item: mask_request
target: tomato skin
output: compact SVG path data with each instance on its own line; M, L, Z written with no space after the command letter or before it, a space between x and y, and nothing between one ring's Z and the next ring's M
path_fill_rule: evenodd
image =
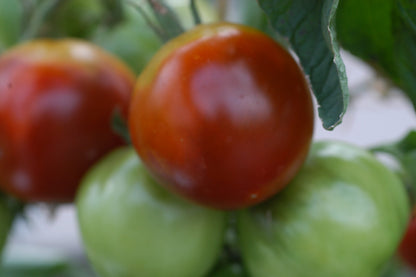
M198 203L221 209L232 209L245 207L262 201L282 189L296 173L307 155L313 132L313 106L308 85L302 72L290 54L270 38L256 30L227 22L200 26L166 44L140 75L133 94L130 110L129 128L134 146L150 171L163 185Z
M406 233L405 234L400 244L398 251L399 255L404 262L409 266L416 270L416 218L415 214L416 210L414 210L413 215L407 227Z
M312 147L310 155L299 172L286 189L270 200L252 208L239 212L238 223L239 244L241 248L243 259L251 277L287 276L300 277L320 277L345 276L376 277L394 254L406 227L409 213L409 203L405 187L396 174L392 172L368 152L350 144L339 142L324 141L315 143Z
M92 164L104 154L123 143L122 139L111 130L111 117L117 109L126 117L131 93L134 82L134 75L118 60L92 44L77 40L36 40L16 47L3 54L0 60L0 187L9 193L25 201L63 202L72 201L81 177Z
M132 147L124 147L114 151L99 162L87 173L83 181L77 197L76 204L79 224L87 255L94 268L101 277L149 276L154 277L203 277L210 270L219 255L222 245L227 219L226 213L195 205L171 193L156 183L148 173Z

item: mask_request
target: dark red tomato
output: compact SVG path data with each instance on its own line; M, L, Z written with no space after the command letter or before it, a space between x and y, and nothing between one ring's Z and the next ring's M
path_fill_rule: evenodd
M158 180L167 187L201 204L223 209L242 208L262 201L283 188L296 173L307 155L313 131L313 107L309 87L301 70L291 55L271 38L251 28L227 23L217 23L210 25L202 25L182 35L165 45L140 75L132 99L129 121L129 127L133 144L147 167Z
M119 60L90 43L76 40L36 40L16 47L4 53L0 58L0 187L15 196L26 201L38 201L53 202L72 201L81 178L88 168L104 154L123 143L122 139L113 132L110 124L113 113L118 110L126 116L135 76Z
M401 258L402 258L404 262L415 270L416 270L416 207L413 212L413 215L410 221L405 234L403 238L399 247L399 254Z

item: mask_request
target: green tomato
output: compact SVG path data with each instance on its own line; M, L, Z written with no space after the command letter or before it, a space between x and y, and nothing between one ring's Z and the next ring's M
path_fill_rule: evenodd
M390 171L366 151L351 145L339 142L320 142L313 145L310 155L299 173L284 191L268 202L241 212L238 219L239 240L243 258L252 277L288 276L293 277L350 277L354 276L365 277L379 276L380 271L387 260L394 254L408 222L409 210L408 199L403 185L395 174Z
M79 224L87 255L96 271L103 277L193 277L204 276L211 268L215 262L221 250L226 223L226 216L224 212L213 210L192 204L170 193L157 184L148 174L135 152L132 148L123 148L113 152L96 165L86 176L82 183L76 202Z

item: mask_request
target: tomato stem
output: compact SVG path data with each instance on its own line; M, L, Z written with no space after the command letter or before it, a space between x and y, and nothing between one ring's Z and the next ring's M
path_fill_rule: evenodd
M229 0L218 0L217 2L219 14L219 18L224 21L227 16L227 13L229 5Z
M185 31L180 22L175 12L166 4L161 0L146 0L152 9L157 21L161 27L163 32L163 37L161 37L164 42L176 37L183 33Z
M65 0L45 0L40 3L39 6L34 9L30 10L27 9L27 4L25 11L28 18L25 22L22 34L20 40L23 41L32 39L39 35L39 33L46 17L57 7L60 2Z
M191 0L190 5L190 6L194 21L194 24L197 25L201 24L201 19L198 9L196 5L196 1L195 0Z
M129 0L125 1L137 10L136 11L140 13L140 14L144 19L146 23L159 38L161 38L162 41L164 41L163 34L163 32L159 26L158 26L154 23L141 5L133 1Z

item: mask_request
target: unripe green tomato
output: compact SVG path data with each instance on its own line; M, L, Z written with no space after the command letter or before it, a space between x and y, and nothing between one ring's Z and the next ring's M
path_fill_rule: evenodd
M221 250L226 221L226 217L223 212L212 210L192 204L168 192L156 183L148 174L132 148L123 148L113 152L94 167L87 175L82 183L76 203L80 228L87 254L94 268L101 277L198 277L205 276L215 262Z
M399 178L367 152L354 146L338 142L320 142L313 145L310 155L299 173L285 190L269 201L253 208L242 211L239 215L238 228L243 259L252 277L288 276L295 277L378 277L383 266L394 254L408 222L409 212L409 204L405 189Z

